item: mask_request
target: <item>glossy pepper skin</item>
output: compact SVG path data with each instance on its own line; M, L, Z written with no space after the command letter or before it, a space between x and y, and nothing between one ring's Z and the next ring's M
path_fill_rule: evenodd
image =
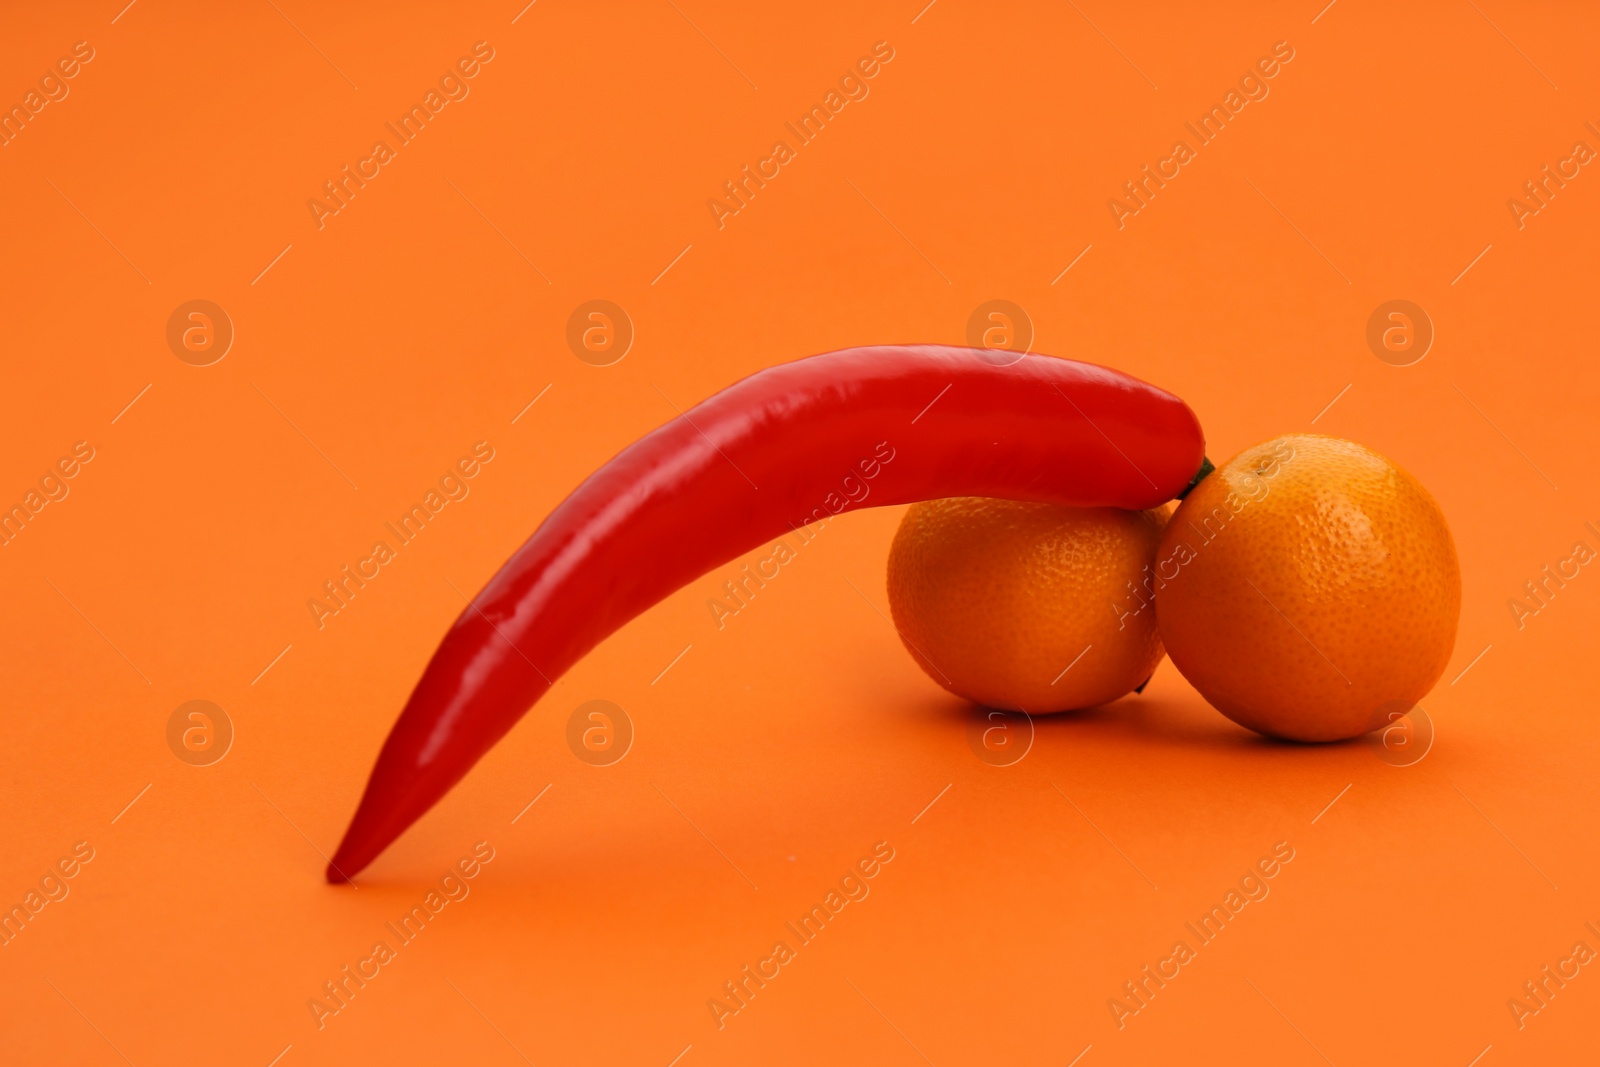
M722 391L618 453L563 501L481 590L444 636L383 747L354 818L326 873L330 882L348 881L445 795L561 675L602 640L661 599L717 566L811 522L849 509L955 496L986 496L1081 506L1154 507L1180 492L1201 465L1204 442L1198 420L1181 399L1116 370L1064 359L940 346L878 346L827 353L764 369Z

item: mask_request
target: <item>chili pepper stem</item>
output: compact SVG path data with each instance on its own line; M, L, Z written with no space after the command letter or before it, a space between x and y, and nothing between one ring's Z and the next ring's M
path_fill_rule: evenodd
M1215 467L1209 457L1203 456L1201 466L1189 483L1176 495L1176 499L1183 500L1201 481L1214 472Z

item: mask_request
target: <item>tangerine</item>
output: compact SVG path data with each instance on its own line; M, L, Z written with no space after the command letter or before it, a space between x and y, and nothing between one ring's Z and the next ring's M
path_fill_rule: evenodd
M911 505L901 521L888 560L888 594L893 620L908 651L930 677L951 692L987 707L1036 713L1085 708L1113 701L1146 682L1163 656L1153 608L1130 588L1152 564L1167 510L1131 511L971 497L929 501Z
M1461 578L1456 550L1442 510L1418 480L1395 463L1362 445L1324 435L1287 435L1245 450L1197 484L1181 503L1162 535L1156 566L1155 606L1162 640L1176 667L1204 698L1230 719L1262 734L1301 741L1331 741L1367 734L1409 711L1442 677L1454 645L1461 604Z

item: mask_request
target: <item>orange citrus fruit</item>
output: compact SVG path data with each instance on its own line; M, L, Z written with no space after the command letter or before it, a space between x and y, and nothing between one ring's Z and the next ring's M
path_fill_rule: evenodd
M895 537L888 561L888 595L894 622L909 652L930 676L949 691L987 707L1038 713L1090 707L1112 701L1146 682L1163 655L1150 596L1135 589L1143 571L1151 567L1167 512L1073 507L985 498L954 498L919 503L908 508Z
M1461 603L1460 567L1451 535L1438 504L1415 478L1388 459L1356 443L1318 435L1290 435L1249 448L1201 481L1182 502L1163 533L1155 567L1155 601L1162 639L1175 665L1208 702L1234 721L1263 734L1301 741L1330 741L1364 734L1409 711L1440 679L1453 649Z

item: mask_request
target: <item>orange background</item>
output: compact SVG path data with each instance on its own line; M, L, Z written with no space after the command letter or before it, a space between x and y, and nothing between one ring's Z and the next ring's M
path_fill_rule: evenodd
M1600 121L1595 16L1576 5L1316 3L1203 12L1092 2L1024 14L953 0L879 7L676 3L318 7L298 0L237 6L118 1L11 9L0 37L0 99L18 101L80 39L96 56L0 155L7 219L0 500L17 503L77 440L96 456L0 555L6 705L0 899L17 902L81 839L96 856L0 955L0 1060L90 1063L606 1062L1143 1063L1165 1059L1497 1064L1573 1062L1598 1036L1600 977L1588 966L1520 1031L1505 1003L1600 924L1593 650L1600 581L1586 570L1519 631L1506 603L1597 521L1593 268L1600 181L1588 166L1519 230L1506 202ZM461 603L581 478L628 442L746 372L813 352L871 342L965 342L967 315L992 297L1026 308L1042 351L1112 364L1183 395L1203 419L1215 460L1278 433L1315 430L1366 442L1419 475L1448 513L1463 559L1465 606L1451 669L1425 703L1438 737L1421 763L1389 766L1370 741L1310 748L1263 742L1212 712L1167 663L1142 697L1040 722L1027 757L1004 769L978 760L966 740L974 714L921 676L884 618L883 565L898 510L866 511L831 526L720 633L706 607L733 562L636 620L578 665L450 796L348 889L320 878L392 719ZM305 604L480 439L497 450L470 490L320 631ZM306 1004L481 839L497 851L471 888L320 1030ZM1120 231L1105 203L1282 39L1296 52L1255 102ZM1119 1031L1107 1003L1280 840L1296 849L1271 888ZM871 887L720 1031L706 1005L879 840L896 850ZM882 39L896 52L856 101L720 231L705 204ZM306 204L481 39L495 59L322 230ZM622 362L595 368L566 348L567 315L593 297L624 306L638 335ZM1394 297L1426 308L1438 337L1421 363L1389 366L1366 347L1367 315ZM566 717L590 698L623 706L637 735L621 763L593 768L567 750ZM192 698L217 702L237 733L221 763L190 767L167 749L167 717ZM168 315L197 297L225 308L237 337L220 363L191 367L167 348Z

